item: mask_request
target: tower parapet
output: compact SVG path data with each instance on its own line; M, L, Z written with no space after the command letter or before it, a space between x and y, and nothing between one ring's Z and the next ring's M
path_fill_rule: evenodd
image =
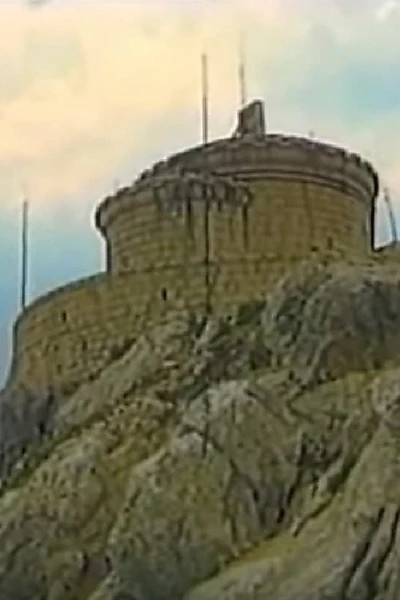
M133 200L143 192L157 185L157 177L188 172L211 172L216 175L231 176L248 182L268 180L294 180L305 183L313 183L338 190L353 196L362 202L369 208L378 191L378 177L370 163L364 160L358 155L337 147L306 138L276 134L270 134L260 137L250 137L222 139L175 154L168 159L156 163L152 169L144 171L131 187L122 188L116 195L107 197L99 206L96 212L96 225L104 234L113 218L123 206L122 200L128 192Z

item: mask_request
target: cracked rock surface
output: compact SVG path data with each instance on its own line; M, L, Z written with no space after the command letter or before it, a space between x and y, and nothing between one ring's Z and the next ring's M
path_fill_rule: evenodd
M67 398L35 398L25 392L3 390L0 405L0 600L400 600L400 275L390 267L308 267L295 271L264 300L235 308L229 319L215 316L205 319L185 313L137 340L124 356L108 366L96 380L84 385Z

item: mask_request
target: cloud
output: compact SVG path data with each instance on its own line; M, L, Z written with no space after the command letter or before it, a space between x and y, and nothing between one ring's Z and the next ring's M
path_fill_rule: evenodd
M394 15L394 3L380 5L374 0L335 1L291 0L216 2L107 2L49 2L40 12L0 6L0 74L3 84L0 100L0 202L3 208L16 201L23 181L28 182L30 193L44 220L62 209L78 215L108 190L114 177L130 181L140 167L186 145L200 141L200 51L208 49L210 70L210 127L212 136L227 135L233 128L238 101L237 46L240 30L246 30L248 95L266 98L268 127L302 134L312 129L321 137L367 154L400 194L398 171L400 145L391 132L400 122L398 59L400 48L396 19L377 19L377 12Z
M213 135L223 135L231 130L238 99L237 70L237 44L240 28L247 31L249 93L263 94L277 119L287 117L289 124L297 114L298 124L308 122L307 129L319 127L363 129L369 119L376 121L380 115L398 112L396 64L399 49L396 28L389 28L373 18L372 4L351 3L352 11L359 10L364 28L354 28L354 16L341 1L322 5L312 0L281 0L240 2L132 3L76 3L71 0L60 4L51 3L38 13L8 8L6 18L0 20L3 49L0 53L0 75L4 84L4 92L0 99L0 201L7 202L19 192L21 180L28 180L34 197L45 205L60 198L73 197L79 189L87 189L125 168L128 160L134 165L145 154L163 144L163 129L176 116L173 126L177 142L197 143L199 131L199 55L205 47L209 53L211 122ZM187 135L181 119L191 123L192 136Z
M53 0L27 0L26 5L32 8L38 8L52 1Z
M1 102L3 108L27 95L37 86L44 82L55 82L65 80L71 80L79 84L84 72L84 60L78 40L71 35L67 36L53 35L49 32L44 36L36 31L28 31L24 37L23 43L16 49L3 50L0 60L0 76L2 81Z
M398 0L389 0L384 2L377 8L376 12L376 16L379 20L384 21L390 18L394 13L398 13L400 6Z
M325 136L364 148L378 135L383 144L378 156L379 162L393 163L393 151L400 155L400 148L385 134L398 120L399 113L397 64L400 47L395 19L377 20L377 14L394 14L395 2L380 5L374 0L335 1L293 0L214 2L80 2L49 2L42 10L34 12L13 6L0 7L0 34L3 40L0 55L0 75L2 82L0 101L0 203L7 204L20 193L21 181L28 181L34 200L50 211L55 202L81 202L82 191L101 186L121 172L132 175L144 156L160 156L185 143L197 143L199 136L199 55L205 47L209 52L210 76L211 131L213 135L223 135L231 130L238 99L236 50L239 31L244 28L246 32L248 59L248 87L250 95L261 95L266 99L270 126L303 132L313 129ZM165 131L167 125L171 134L167 146Z
M153 118L166 117L171 112L189 113L198 110L199 86L199 57L205 34L203 13L178 12L173 18L166 8L140 10L122 5L117 8L60 7L36 13L34 23L25 16L22 20L12 19L6 24L1 20L0 29L6 50L0 58L0 75L5 82L5 92L0 99L0 119L2 130L0 141L0 165L7 163L11 180L29 179L36 195L46 201L55 196L71 194L80 186L102 175L106 167L117 166L128 154L139 153L152 143L147 134ZM229 48L233 40L234 28L227 23L208 27L208 48L213 57L213 104L215 109L232 99L232 80L226 57L219 52L219 32Z

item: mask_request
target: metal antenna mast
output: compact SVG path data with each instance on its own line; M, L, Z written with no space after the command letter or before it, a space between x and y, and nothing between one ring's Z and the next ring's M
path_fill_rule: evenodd
M202 139L204 145L208 142L208 65L207 56L204 52L201 57L202 75Z
M205 306L206 314L211 313L210 284L210 218L209 214L210 210L210 205L209 190L207 184L203 187L204 199L204 238L205 242L204 253L205 279ZM202 75L202 138L203 144L207 144L208 140L208 65L207 56L204 52L201 57Z
M22 219L21 242L21 286L20 303L22 312L26 307L27 285L27 258L28 227L28 202L25 191L24 189L24 194L22 206Z
M388 188L386 187L384 190L384 200L387 207L389 217L392 240L393 243L397 243L398 239L396 223L394 212Z
M240 101L241 107L244 107L246 103L246 88L245 65L245 57L244 38L243 31L240 35L239 46L239 81L240 97Z

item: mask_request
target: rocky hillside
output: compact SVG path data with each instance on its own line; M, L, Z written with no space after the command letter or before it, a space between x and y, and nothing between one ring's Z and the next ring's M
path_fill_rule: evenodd
M0 600L349 600L398 600L400 593L400 273L390 268L309 267L292 274L265 301L239 307L228 318L201 319L187 313L144 336L96 380L80 388L69 398L38 398L4 390L1 402L0 461Z

